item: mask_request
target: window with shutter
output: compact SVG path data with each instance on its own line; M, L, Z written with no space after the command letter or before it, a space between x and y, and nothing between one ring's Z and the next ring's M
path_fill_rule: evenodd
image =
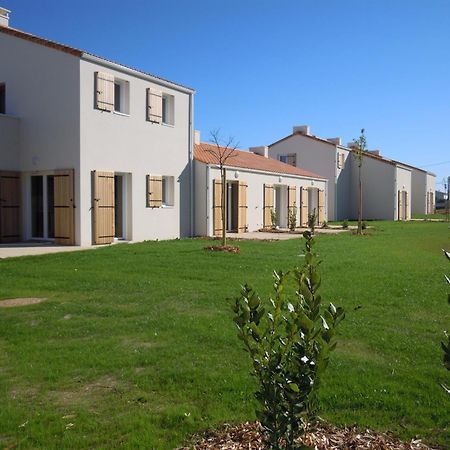
M304 227L308 227L308 219L309 205L309 201L308 188L304 187L301 187L301 226Z
M162 91L152 88L147 88L147 121L154 123L162 123L162 111L163 107L162 96Z
M239 184L238 201L238 232L246 232L248 227L247 226L247 211L248 207L247 202L247 188L248 186L246 182L240 180Z
M268 228L272 226L272 213L274 206L274 196L273 185L269 184L264 184L263 191L263 228Z
M221 235L223 227L222 226L222 184L221 179L215 179L213 182L213 235Z
M147 207L154 208L160 208L163 204L163 177L159 175L147 175Z
M95 96L96 100L95 104L97 109L104 111L110 112L114 110L115 105L114 94L115 90L114 81L114 77L113 75L101 72L96 72L95 77L96 82L95 85Z

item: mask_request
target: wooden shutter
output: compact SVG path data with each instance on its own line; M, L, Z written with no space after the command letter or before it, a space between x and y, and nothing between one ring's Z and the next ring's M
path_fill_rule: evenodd
M308 188L305 187L301 187L301 219L300 217L302 227L308 227L308 213L309 209L308 202Z
M114 186L114 172L98 171L93 171L93 194L94 198L93 207L93 226L94 244L107 244L113 242L115 235L115 217Z
M163 177L159 175L147 175L147 207L156 208L161 208L163 201L162 195L163 195L162 189Z
M96 108L101 110L110 112L114 110L114 76L110 74L101 72L96 72Z
M325 219L325 191L319 189L318 194L318 224L321 226Z
M147 121L155 123L162 123L162 92L156 89L152 88L147 88Z
M263 228L268 228L272 226L272 218L271 213L273 209L274 205L274 196L273 185L269 184L264 184L263 199Z
M241 181L239 182L238 203L238 232L247 232L247 211L248 207L247 202L247 188L248 186L246 182Z
M408 213L409 207L409 203L408 192L406 191L404 191L404 219L407 220L409 219L409 215Z
M21 224L21 180L19 172L0 172L0 243L6 243L17 242L22 239Z
M56 172L54 176L54 213L55 235L55 242L62 245L74 245L75 241L74 230L74 170L62 170Z
M222 232L222 191L222 184L221 179L215 179L213 182L213 235L220 235Z

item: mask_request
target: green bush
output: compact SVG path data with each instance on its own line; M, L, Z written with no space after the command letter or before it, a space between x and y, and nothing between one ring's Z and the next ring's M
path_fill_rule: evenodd
M297 223L297 214L298 210L296 206L294 206L289 208L288 223L290 231L295 231Z
M277 213L275 208L271 208L270 212L271 220L271 228L274 229L276 228L277 224Z
M296 448L294 441L304 432L306 424L313 421L318 411L318 399L317 395L322 376L328 364L330 353L337 346L334 337L337 325L344 317L344 311L330 303L328 308L323 307L321 296L318 292L321 282L316 255L313 251L314 240L311 232L305 231L303 235L305 239L305 263L303 267L294 269L289 272L274 272L273 294L265 307L257 292L251 287L245 284L234 304L234 320L238 329L238 336L253 361L253 375L257 378L258 386L255 396L259 403L257 414L264 431L267 448L275 450L284 449L292 450Z
M315 207L312 212L308 214L308 227L309 227L312 234L314 234L317 220L317 215Z
M322 223L322 228L326 229L327 227L328 229L328 224L326 220L325 219Z
M362 222L361 226L362 230L363 230L367 229L367 225L366 222Z
M347 219L343 221L342 224L342 228L344 229L348 229L349 223L348 225L348 221Z

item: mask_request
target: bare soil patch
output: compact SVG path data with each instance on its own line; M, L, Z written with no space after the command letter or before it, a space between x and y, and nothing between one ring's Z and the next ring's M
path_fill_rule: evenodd
M211 246L205 247L205 250L212 251L217 251L233 253L239 253L241 248L228 245L223 246L219 245L215 245L217 246Z
M438 450L422 443L418 438L404 443L388 433L378 433L368 429L362 430L355 427L338 428L327 424L322 423L313 428L298 442L299 446L304 445L316 450L339 450L343 449L350 450L362 449L373 450ZM206 435L201 438L193 446L180 448L179 450L264 450L264 443L259 423L246 423L236 426L225 425L223 429Z
M30 305L37 304L47 300L47 298L14 298L16 299L12 299L0 300L0 308L2 307L6 308L10 307L14 307Z

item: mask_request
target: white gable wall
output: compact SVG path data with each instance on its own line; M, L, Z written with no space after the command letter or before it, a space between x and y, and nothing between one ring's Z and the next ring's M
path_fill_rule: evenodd
M0 170L16 171L20 170L19 140L19 119L15 117L6 115L0 114Z
M352 217L352 210L350 202L351 194L351 187L352 167L351 160L353 156L350 150L346 148L337 146L336 151L336 161L335 165L336 169L336 209L335 220L344 220ZM343 167L339 168L337 166L337 159L340 154L344 154L345 161Z
M288 138L269 147L269 157L279 160L280 155L292 154L296 153L297 163L297 167L310 171L329 180L328 185L328 198L327 200L329 220L336 220L336 183L337 175L336 146L299 134L296 134Z
M409 220L411 217L411 201L412 197L411 193L412 189L411 188L412 184L411 179L411 171L409 168L402 166L396 166L396 201L395 205L396 209L396 215L395 219L398 219L398 191L406 191L408 194L407 217Z

